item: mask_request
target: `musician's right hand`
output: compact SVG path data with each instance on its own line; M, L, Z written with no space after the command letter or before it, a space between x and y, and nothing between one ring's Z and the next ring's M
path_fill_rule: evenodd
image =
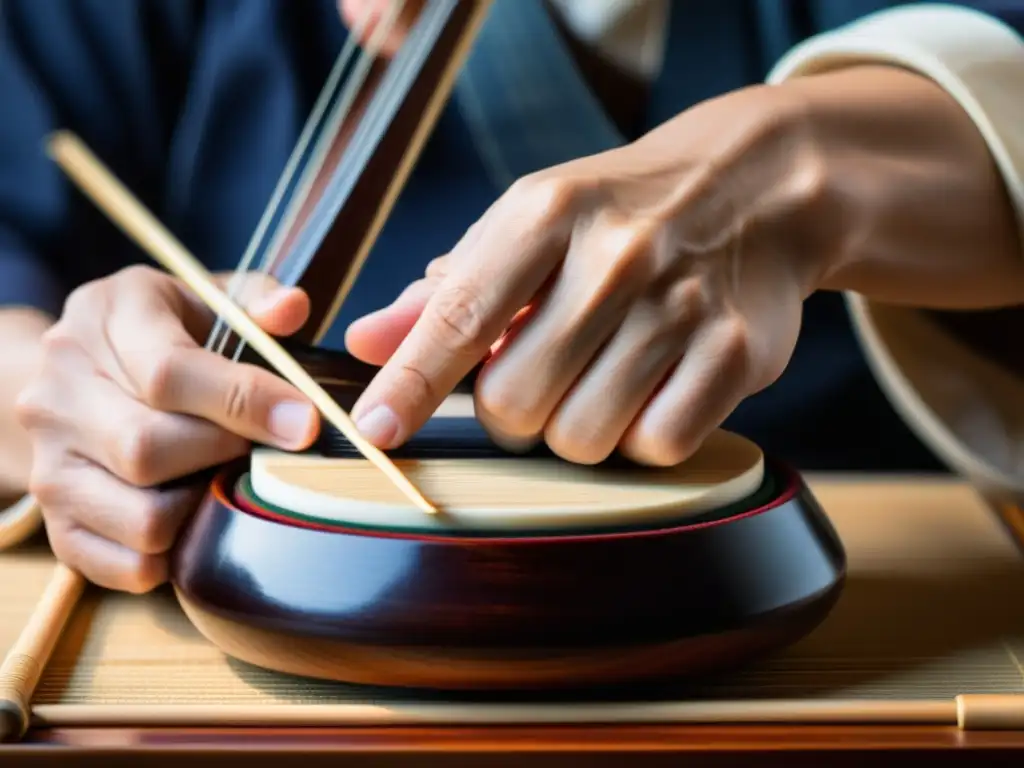
M17 415L32 443L33 463L29 490L41 505L51 545L57 557L99 586L138 593L147 591L167 580L167 555L204 489L174 481L244 454L253 440L290 450L307 448L318 431L318 416L309 401L276 373L233 361L203 347L214 319L205 306L176 279L148 267L133 267L79 288L68 298L61 318L42 336L40 366L17 400ZM309 312L308 298L298 289L283 289L266 279L249 283L238 300L269 334L286 337L300 328Z

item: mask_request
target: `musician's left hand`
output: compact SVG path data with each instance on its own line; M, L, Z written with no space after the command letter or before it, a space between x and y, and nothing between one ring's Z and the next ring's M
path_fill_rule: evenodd
M542 440L570 462L597 463L616 449L642 463L665 466L685 460L743 399L777 380L796 347L804 299L817 289L861 290L883 298L951 306L1010 300L1021 293L1009 276L1021 273L1010 206L981 138L955 102L930 81L902 70L871 67L793 86L747 88L699 105L621 149L563 164L522 179L493 205L456 246L390 306L354 323L346 340L353 354L383 367L353 411L366 437L385 449L401 443L424 423L464 375L502 338L479 378L474 401L478 417L496 439L512 448ZM994 243L984 257L970 244L982 230Z

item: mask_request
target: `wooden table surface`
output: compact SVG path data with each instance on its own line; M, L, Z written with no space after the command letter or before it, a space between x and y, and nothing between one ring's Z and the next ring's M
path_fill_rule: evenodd
M301 760L301 768L326 765L379 766L593 766L812 766L892 765L911 758L927 758L930 766L1024 765L1024 732L962 732L954 728L893 727L637 726L461 728L175 729L73 729L34 732L20 745L0 749L0 766L117 766L226 765L230 760L244 759L246 766L277 765L290 758Z
M463 726L437 727L203 728L57 728L32 730L20 744L0 746L0 768L23 766L191 766L221 765L242 758L247 766L278 765L289 758L302 761L296 768L326 765L365 766L591 766L815 766L890 765L915 757L928 759L930 766L1024 765L1024 731L961 731L954 727L892 726L707 726L679 725ZM812 486L829 480L814 479Z

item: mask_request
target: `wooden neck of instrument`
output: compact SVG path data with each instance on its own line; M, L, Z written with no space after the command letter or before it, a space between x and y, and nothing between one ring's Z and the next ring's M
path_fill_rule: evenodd
M302 287L309 295L312 307L308 324L293 338L302 343L315 345L327 332L370 252L451 90L457 72L491 1L433 0L426 3L402 50L390 61L376 59L347 120L329 141L328 156L284 241L283 256L270 272L284 283Z

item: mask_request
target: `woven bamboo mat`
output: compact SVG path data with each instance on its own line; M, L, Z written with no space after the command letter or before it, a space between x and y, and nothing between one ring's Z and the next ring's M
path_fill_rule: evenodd
M797 645L741 673L686 692L648 692L649 700L809 699L946 701L964 693L1024 693L1024 559L994 514L967 487L947 481L846 483L819 480L811 484L844 539L850 558L849 586L827 623ZM139 597L97 593L86 597L58 646L37 691L35 705L157 704L162 705L240 704L245 705L405 702L429 698L305 680L259 670L227 659L191 628L168 592ZM0 554L0 653L10 645L45 586L50 564L48 554L28 551Z

